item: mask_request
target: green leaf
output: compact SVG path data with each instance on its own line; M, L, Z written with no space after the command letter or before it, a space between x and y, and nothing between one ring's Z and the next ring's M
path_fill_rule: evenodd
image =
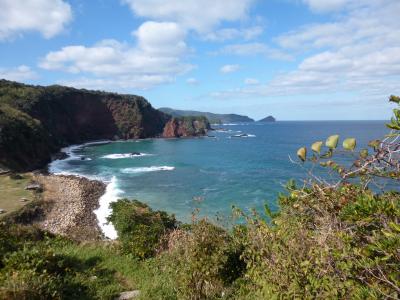
M319 154L321 152L321 148L323 144L323 142L322 141L318 141L318 142L313 143L311 147L311 149L315 152Z
M400 130L400 125L395 124L391 123L390 124L386 124L386 126L390 129L396 130Z
M298 157L304 162L306 159L307 155L307 151L306 147L301 147L303 148L299 148L297 152Z
M368 154L368 149L362 149L360 152L360 157L364 159L368 157L369 153Z
M381 142L380 140L373 140L369 142L368 145L369 146L375 149L377 149L379 146Z
M327 138L326 143L325 143L327 147L331 149L335 149L337 146L339 139L339 135L333 135Z
M389 99L390 102L392 102L400 104L400 97L398 96L391 95Z
M393 222L390 222L389 225L391 228L400 233L400 225Z
M331 158L333 154L333 150L331 149L330 148L327 152L320 156L320 158L325 158L323 159L330 158Z
M343 141L343 148L346 150L353 151L355 149L356 145L356 139L354 138L348 138Z

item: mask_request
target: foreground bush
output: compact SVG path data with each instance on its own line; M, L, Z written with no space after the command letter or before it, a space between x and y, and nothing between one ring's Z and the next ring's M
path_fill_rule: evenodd
M343 299L373 299L388 298L397 299L400 292L400 193L387 193L378 195L353 185L345 184L336 189L328 188L318 185L303 189L290 189L290 196L281 196L279 200L281 207L280 213L272 217L271 223L259 217L250 218L244 236L245 249L244 258L248 266L246 274L250 283L242 288L242 295L251 298Z
M111 216L108 219L115 227L122 245L123 252L131 254L135 257L142 259L147 258L154 255L160 245L160 240L163 235L177 227L177 222L174 216L170 216L166 212L160 211L154 211L147 205L136 200L131 200L123 199L111 204L112 212Z
M96 248L98 252L91 254L89 246L82 246L74 242L48 234L32 226L26 226L7 224L0 224L0 299L30 299L114 299L124 288L122 281L127 281L122 275L117 276L115 269L104 265L104 260L109 259L110 253L101 245Z
M239 245L235 244L233 238L227 231L204 220L202 220L192 225L190 229L186 231L181 230L176 232L171 236L169 246L169 255L175 266L177 274L176 283L178 291L178 296L183 299L195 299L218 298L231 293L231 286L234 281L242 275L245 267L244 263L240 258L242 249Z

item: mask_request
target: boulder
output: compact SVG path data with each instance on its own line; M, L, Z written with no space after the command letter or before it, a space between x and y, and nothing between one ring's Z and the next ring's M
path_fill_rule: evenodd
M134 290L132 291L128 291L120 293L119 297L115 299L120 300L125 300L134 299L140 295L140 291L138 290Z
M58 152L54 154L51 156L51 160L62 160L68 158L68 154L64 152L60 152L62 151Z
M25 190L41 190L42 188L43 187L39 184L37 183L33 183L28 185L25 187Z

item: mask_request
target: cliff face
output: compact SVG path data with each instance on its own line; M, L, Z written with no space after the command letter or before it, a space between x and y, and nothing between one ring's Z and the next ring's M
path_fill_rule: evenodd
M162 134L164 126L171 117L153 108L143 97L74 89L60 86L43 87L39 86L31 86L3 80L0 80L0 166L18 170L26 170L38 168L49 162L52 154L64 146L80 143L90 140L103 139L122 139L156 137Z
M199 116L201 117L175 117L168 121L168 122L165 126L163 133L163 137L168 138L184 137L195 136L201 136L205 135L210 128L210 124L206 117Z

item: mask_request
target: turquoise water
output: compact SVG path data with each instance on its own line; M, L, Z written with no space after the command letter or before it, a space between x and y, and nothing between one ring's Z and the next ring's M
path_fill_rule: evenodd
M116 142L104 145L91 145L69 148L72 155L68 160L54 162L50 167L51 172L83 175L109 182L114 178L114 192L117 196L137 199L147 203L155 209L165 210L176 215L180 220L189 220L194 209L199 208L201 214L213 218L218 215L230 216L232 204L246 210L253 208L261 209L266 201L275 209L278 192L283 191L283 185L291 178L304 178L305 172L300 167L290 162L289 155L295 158L297 149L318 140L325 140L330 134L340 134L342 138L349 137L356 137L360 147L365 146L369 140L381 137L388 132L383 121L347 121L327 122L280 122L263 124L231 125L220 126L228 132L209 132L217 138L173 139L152 139L136 141ZM245 133L252 136L232 139L230 135ZM133 152L140 152L143 156L129 156Z

